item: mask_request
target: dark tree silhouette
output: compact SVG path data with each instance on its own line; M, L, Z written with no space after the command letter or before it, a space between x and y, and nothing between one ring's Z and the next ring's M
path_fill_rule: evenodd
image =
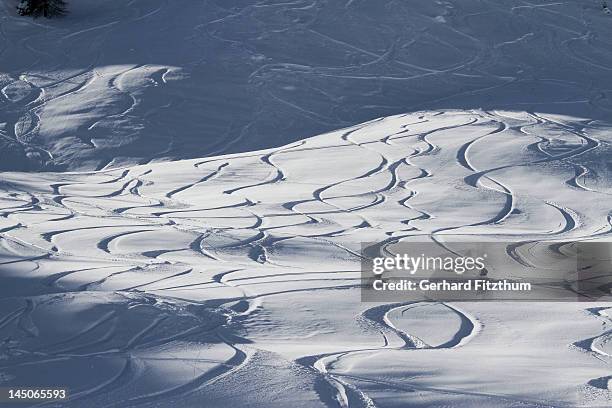
M49 18L65 15L67 12L67 3L63 0L22 0L17 8L18 14L25 16L32 16L35 18L42 16Z

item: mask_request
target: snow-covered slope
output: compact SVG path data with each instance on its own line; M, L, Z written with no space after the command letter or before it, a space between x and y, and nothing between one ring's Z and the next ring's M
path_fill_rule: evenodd
M610 117L612 25L599 0L548 1L418 0L306 0L286 1L224 0L82 0L70 2L71 13L66 19L33 21L15 16L12 0L0 4L0 123L2 132L0 170L42 170L91 169L169 159L191 158L269 148L383 116L425 109L518 109L571 114L591 118Z
M361 303L359 291L359 246L362 241L398 242L415 236L470 235L472 239L579 239L611 232L609 200L612 188L605 158L609 156L610 131L588 119L504 111L435 111L388 117L269 150L90 173L3 173L1 322L2 356L0 371L9 384L67 384L78 398L68 406L242 406L381 406L483 406L603 406L610 403L610 304L568 303Z
M369 240L392 244L409 240L461 236L475 240L606 239L611 231L610 193L612 21L597 1L342 1L136 0L131 2L82 0L71 2L71 16L61 20L31 20L15 17L10 1L1 4L0 42L0 195L0 386L65 386L72 398L61 407L602 407L611 405L612 303L423 303L363 303L360 296L360 244Z

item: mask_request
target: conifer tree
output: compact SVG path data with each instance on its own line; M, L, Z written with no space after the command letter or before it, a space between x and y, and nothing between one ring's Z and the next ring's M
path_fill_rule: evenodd
M20 4L18 5L17 10L20 15L27 16L32 16L35 18L43 16L49 18L61 16L67 14L67 3L63 0L22 0Z

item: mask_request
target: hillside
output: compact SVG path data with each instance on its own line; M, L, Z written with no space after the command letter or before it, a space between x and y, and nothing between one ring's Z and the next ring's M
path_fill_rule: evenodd
M560 254L559 241L608 241L612 228L611 196L612 20L597 1L544 2L455 0L451 1L389 0L305 1L83 0L70 2L70 15L60 20L33 20L16 16L9 0L0 8L0 387L68 387L69 400L34 405L72 408L379 407L606 407L612 402L612 303L608 301L522 302L361 301L362 243L377 243L380 254L391 254L395 245L421 240L438 244L447 240L507 243L507 253L539 242ZM545 289L575 289L579 275L540 284ZM506 274L523 279L527 267Z
M194 0L106 1L81 0L72 2L70 16L59 20L33 20L16 17L10 0L2 3L0 38L0 124L2 131L0 170L91 170L163 160L193 158L274 147L379 117L426 109L504 109L566 114L591 119L610 118L612 23L598 0L557 2L491 1L469 0L454 1L302 0L292 2L223 0Z

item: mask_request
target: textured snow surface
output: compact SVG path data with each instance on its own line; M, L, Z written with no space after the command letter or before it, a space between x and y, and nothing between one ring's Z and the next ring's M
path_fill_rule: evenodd
M445 111L393 116L264 151L87 173L3 173L2 222L1 350L0 371L9 384L68 384L78 398L68 406L199 406L206 401L211 406L454 406L604 406L610 403L610 305L586 303L428 303L372 304L359 302L359 242L380 241L390 244L416 236L472 235L474 239L579 239L606 235L611 231L608 196L612 193L608 164L610 133L592 120L519 112Z
M0 6L0 175L0 386L65 386L72 397L60 407L604 407L612 405L612 303L361 303L359 290L360 242L379 241L389 245L416 237L468 236L475 240L606 239L611 230L612 158L611 151L612 21L597 1L289 1L72 1L70 17L57 21L17 19L8 0Z
M193 158L274 147L379 117L425 109L519 109L572 114L590 118L609 118L612 107L609 99L612 87L612 25L599 0L540 1L312 0L276 1L236 0L80 0L70 3L71 14L65 19L33 21L15 16L12 0L0 3L0 118L1 142L0 170L92 170L111 166L146 163L155 160Z

